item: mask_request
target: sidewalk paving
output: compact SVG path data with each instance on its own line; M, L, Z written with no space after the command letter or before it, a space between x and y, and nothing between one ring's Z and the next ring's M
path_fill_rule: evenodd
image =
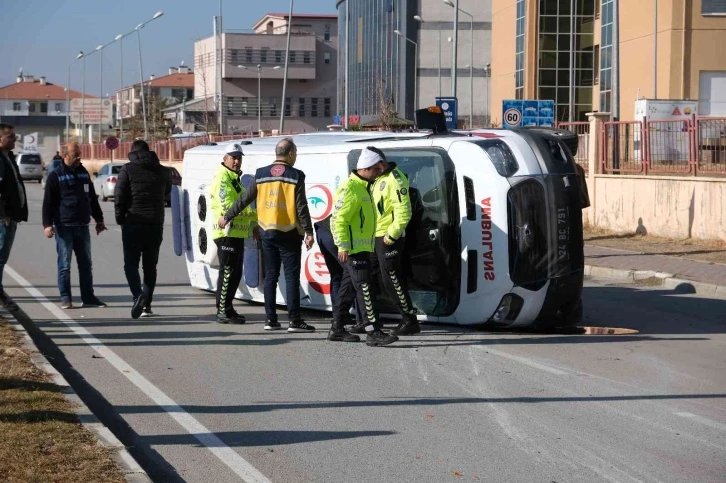
M726 265L698 261L672 256L652 254L646 254L639 252L595 246L585 244L585 264L594 267L601 267L619 270L651 271L669 274L669 278L693 281L716 286L726 286Z

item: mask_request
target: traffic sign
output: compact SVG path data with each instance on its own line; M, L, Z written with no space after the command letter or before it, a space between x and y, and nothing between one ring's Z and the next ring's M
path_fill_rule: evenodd
M523 127L554 127L554 101L544 100L504 100L502 110L502 128L509 129Z
M446 119L446 126L449 130L458 128L458 102L456 97L436 97L436 106L442 109Z
M119 143L119 141L116 137L112 136L109 136L105 141L105 147L110 150L114 150L118 147Z

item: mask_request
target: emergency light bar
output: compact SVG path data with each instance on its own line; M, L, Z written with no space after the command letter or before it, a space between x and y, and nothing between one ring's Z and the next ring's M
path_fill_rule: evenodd
M447 132L446 119L442 110L437 106L431 106L427 108L416 110L414 113L414 121L416 129L421 129L432 130L434 134Z

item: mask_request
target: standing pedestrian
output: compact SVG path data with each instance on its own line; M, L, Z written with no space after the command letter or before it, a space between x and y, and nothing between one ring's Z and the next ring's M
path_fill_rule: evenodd
M317 241L320 251L324 258L330 276L331 294L331 301L335 301L340 287L345 268L338 258L338 248L335 244L331 229L331 216L314 224ZM361 327L365 326L361 312L356 300L354 298L353 305L356 316L355 321L348 321L345 325L357 325ZM345 317L350 314L344 314Z
M42 216L45 235L49 238L55 237L58 260L58 285L63 309L73 309L71 290L71 278L70 274L72 254L76 253L82 304L83 308L107 307L95 296L93 286L91 244L89 226L91 217L96 221L95 230L97 235L106 230L102 211L89 174L81 163L79 145L72 141L67 147L63 164L48 175L43 201Z
M116 223L122 227L122 237L124 260L124 270L133 299L131 314L132 318L153 316L151 305L157 277L157 265L162 241L165 215L165 200L171 190L171 178L169 169L161 165L157 154L150 150L145 140L135 140L132 145L132 151L128 154L129 162L120 169L114 193ZM143 261L143 287L139 274L139 264Z
M369 190L370 184L383 169L381 163L382 157L376 152L367 148L362 150L355 170L336 192L332 217L331 226L338 252L338 258L345 268L338 293L333 305L333 323L328 335L328 341L356 342L360 340L358 336L347 332L344 327L344 316L350 309L355 298L365 317L364 331L367 335L366 344L370 346L385 346L397 341L398 337L382 331L382 325L375 310L376 296L371 283L371 256L374 250L375 228L375 209Z
M297 156L297 148L291 138L285 138L276 144L276 160L270 165L257 169L254 181L245 195L239 198L223 217L219 218L219 225L223 227L253 201L257 200L257 210L265 272L265 283L264 292L266 316L265 330L281 330L276 311L276 295L281 265L285 268L286 298L289 319L288 332L313 332L316 328L305 323L301 316L300 305L300 278L302 245L303 241L308 250L313 246L313 226L309 211L305 188L305 174L294 167Z
M218 223L212 235L216 245L220 265L216 291L217 323L243 324L246 322L245 317L237 313L233 307L233 300L240 283L243 273L244 242L252 233L257 216L252 207L247 207L235 216L229 218L229 222L224 224ZM222 217L239 198L245 195L246 191L240 182L239 178L241 170L243 153L240 144L234 144L224 157L223 162L216 174L210 188L210 203L214 218Z
M420 333L421 329L411 299L402 261L404 256L405 244L405 232L412 215L408 180L405 174L393 163L388 162L383 152L376 148L371 147L367 148L376 153L381 159L383 171L372 184L371 192L376 210L376 216L374 272L380 271L385 290L396 305L403 321L390 333L396 335L411 335ZM358 333L359 327L354 327L353 331Z
M0 303L11 312L17 311L19 307L5 292L2 284L4 268L8 261L15 237L18 223L28 221L28 208L25 188L16 163L13 151L17 139L12 125L0 123Z

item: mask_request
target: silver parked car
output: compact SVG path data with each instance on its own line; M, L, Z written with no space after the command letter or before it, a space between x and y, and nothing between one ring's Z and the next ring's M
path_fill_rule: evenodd
M116 184L121 167L127 163L108 163L102 167L100 171L92 174L95 176L94 182L94 188L97 194L104 202L113 197Z
M40 183L43 177L43 168L41 156L37 153L33 152L22 152L17 156L16 160L19 170L20 175L24 181L36 181Z

